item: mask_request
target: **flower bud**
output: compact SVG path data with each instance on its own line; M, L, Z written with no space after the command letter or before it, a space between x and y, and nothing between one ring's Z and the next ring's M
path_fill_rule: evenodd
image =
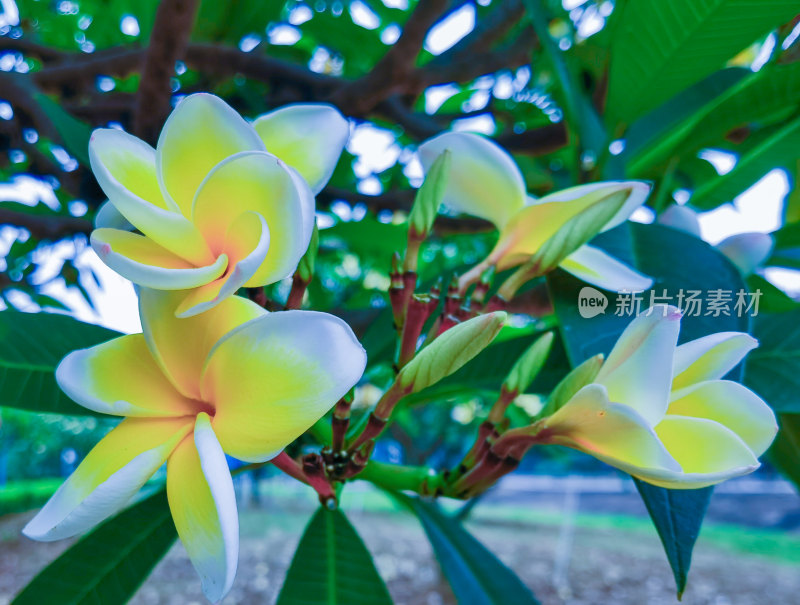
M423 183L417 192L409 218L410 235L423 240L429 232L435 219L445 191L447 184L451 161L451 152L446 148L437 158L431 166Z
M534 381L547 359L553 342L554 336L553 332L547 332L538 338L517 361L512 368L505 380L503 385L509 392L524 393Z
M602 197L568 220L550 237L546 240L530 258L526 265L534 269L537 275L543 275L553 270L567 257L592 239L616 216L626 203L632 193L632 189L625 189L614 191Z
M456 371L476 356L494 340L506 320L506 312L495 312L476 317L454 326L439 336L429 345L423 349L403 368L398 377L397 382L401 388L410 392L417 392L438 382Z
M554 413L559 409L577 393L581 389L585 386L593 382L599 372L604 360L604 354L598 354L589 358L573 369L563 378L552 392L545 405L538 415L540 417L545 417Z
M721 242L715 247L723 254L745 275L750 275L770 257L774 243L772 237L768 234L756 232L734 234Z

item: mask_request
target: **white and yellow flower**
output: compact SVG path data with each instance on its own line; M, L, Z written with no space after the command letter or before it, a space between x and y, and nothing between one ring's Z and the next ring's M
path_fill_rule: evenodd
M486 260L467 277L466 281L472 280L488 267L495 266L500 270L523 264L563 227L582 213L596 204L616 200L614 194L627 192L628 196L620 209L606 224L597 226L598 231L608 230L624 222L646 199L650 190L650 184L637 181L616 181L595 183L573 187L536 199L527 194L522 174L511 156L494 142L477 134L462 132L447 132L424 142L419 148L420 160L426 172L442 152L449 150L451 154L450 173L443 199L444 204L456 211L483 218L495 224L500 231L499 241ZM641 291L651 287L652 281L596 247L583 244L560 263L560 267L587 282L612 291Z
M232 480L224 454L249 462L269 461L320 418L361 378L367 356L347 324L332 315L308 311L267 312L248 300L232 296L204 314L187 319L176 319L173 312L181 294L144 289L140 293L140 312L144 333L123 336L97 346L69 353L59 365L55 376L62 390L78 403L94 411L126 417L91 452L23 531L28 537L48 542L82 533L121 509L166 461L167 465L167 495L178 534L202 580L204 593L214 603L229 591L236 571L238 555L238 520Z
M140 286L166 290L187 290L176 311L183 318L209 309L242 286L255 287L279 281L293 272L309 244L314 224L314 197L329 179L349 135L348 123L331 105L290 105L248 123L220 98L207 94L195 94L182 99L167 120L155 149L124 131L103 128L93 132L88 148L93 172L110 201L98 212L97 228L91 235L92 247L109 267ZM125 230L126 221L140 233Z
M622 334L593 382L579 390L567 403L543 422L537 441L563 445L583 451L644 481L658 486L679 489L703 487L752 472L759 466L758 458L769 447L777 431L775 415L763 400L743 385L722 378L741 361L748 352L757 346L757 341L747 334L735 332L717 333L677 346L681 315L677 308L661 305L652 307L652 314L638 316Z

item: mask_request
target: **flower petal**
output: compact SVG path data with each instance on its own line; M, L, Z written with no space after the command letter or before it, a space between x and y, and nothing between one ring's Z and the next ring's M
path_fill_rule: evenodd
M745 275L750 275L768 259L773 249L774 242L770 234L756 232L740 233L732 235L715 246L721 252Z
M170 252L153 241L141 235L115 229L101 228L93 231L90 240L92 247L104 263L121 275L136 284L146 287L162 289L184 289L196 287L211 282L223 274L227 266L227 258L224 254L219 256L213 264L197 267Z
M645 468L656 474L680 472L681 468L663 446L648 422L631 407L609 401L608 393L602 385L590 384L578 391L571 399L546 421L544 431L547 442L567 446L583 451L613 466L634 474Z
M192 290L176 309L176 317L184 318L196 315L214 307L222 300L233 295L250 280L264 262L269 250L270 234L264 217L254 212L247 212L240 215L230 227L225 247L227 255L230 260L230 267L224 276L214 282Z
M193 565L200 576L204 595L213 603L217 603L229 592L236 574L239 546L239 530L237 509L232 480L224 453L212 429L208 414L202 413L197 416L194 434L185 438L170 456L167 467L167 491L170 508L177 531Z
M333 315L309 311L288 311L268 314L239 327L220 340L211 352L203 375L202 388L203 400L213 402L216 409L214 429L224 449L228 454L247 461L264 461L273 457L320 418L360 379L366 364L366 354L347 324Z
M157 173L165 196L173 201L186 218L191 217L192 202L200 185L214 166L231 155L243 151L264 149L264 145L256 132L238 113L222 100L214 95L199 93L188 96L181 101L167 119L158 141L156 153Z
M321 191L332 175L344 147L349 137L349 124L337 109L327 104L292 104L260 116L252 125L264 143L268 152L272 153L298 171L307 182L315 195Z
M657 486L675 489L693 489L712 485L734 477L750 473L760 465L753 453L744 442L732 431L719 423L707 419L667 415L654 429L669 452L682 467L683 472L671 478L652 477L641 475L636 476Z
M740 363L749 352L758 346L758 341L747 333L737 332L720 332L696 339L678 346L675 352L673 390L679 390L699 382L710 380L720 379Z
M93 132L89 146L89 152L92 169L101 187L120 214L139 230L157 243L190 262L203 263L211 259L208 249L199 233L189 220L180 214L175 207L164 200L156 178L155 150L144 142L122 131L114 129L100 129ZM107 210L97 218L104 221L111 214ZM114 225L98 223L98 227Z
M487 219L502 229L513 216L525 206L526 194L525 182L519 169L512 157L496 143L477 134L464 132L447 132L432 138L420 145L418 151L421 163L427 172L439 155L447 149L451 151L451 168L442 202L453 210Z
M23 533L30 538L42 541L51 541L70 537L82 533L117 512L129 501L164 462L175 447L191 430L192 422L185 417L168 419L134 418L124 420L93 448L71 476L60 487L40 511L24 528Z
M722 380L712 380L693 385L674 394L668 410L667 414L703 418L718 422L738 435L756 456L763 454L768 448L774 439L778 429L775 415L769 406L755 393L739 383Z
M698 213L687 207L676 204L672 204L656 218L656 223L663 225L685 232L698 238L702 237L700 225L698 218Z
M616 292L640 292L648 289L654 284L652 279L639 273L600 249L589 245L583 245L561 262L560 267L584 281L609 291Z
M198 413L196 403L178 393L152 357L142 334L121 336L96 346L71 352L58 365L55 376L60 388L72 399L84 407L102 413L128 416L173 417Z
M94 226L98 228L110 228L128 231L136 229L116 208L109 200L100 205L95 215Z
M313 228L313 213L307 212L303 199L310 191L304 181L294 178L285 164L276 157L264 152L246 152L229 158L215 167L200 187L193 209L193 219L215 253L220 254L234 237L231 231L240 215L247 212L255 212L265 218L270 232L269 250L265 260L246 284L252 287L265 285L282 279L293 272L308 246Z
M663 305L654 305L648 314L642 314L633 320L621 335L595 378L595 382L606 386L610 400L627 405L635 409L652 427L662 419L667 409L672 378L672 367L671 360L676 346L680 325L681 312L675 307Z
M612 220L602 227L598 226L598 231L609 228L624 212L631 211L632 201L639 205L643 202L642 189L648 185L635 181L613 181L573 187L550 194L536 201L515 214L501 231L499 240L489 257L490 262L501 270L523 263L539 250L541 246L567 224L596 204L613 204L616 208L620 203L620 194L628 196Z
M608 223L603 227L602 231L607 231L625 222L634 211L644 203L652 188L651 184L643 181L625 180L627 181L605 181L575 186L552 193L538 199L536 203L563 202L572 202L587 196L603 198L618 192L627 190L629 195L625 203Z
M144 336L152 354L166 375L181 393L196 400L200 398L200 379L203 366L212 348L222 336L244 323L266 314L265 310L252 301L236 296L231 296L212 309L200 315L185 319L176 319L175 314L177 306L187 296L187 291L164 291L142 288L138 290L139 300L139 309Z

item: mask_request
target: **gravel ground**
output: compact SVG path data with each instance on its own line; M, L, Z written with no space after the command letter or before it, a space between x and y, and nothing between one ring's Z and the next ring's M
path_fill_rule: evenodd
M513 521L488 521L492 508L487 506L469 528L532 588L543 604L597 605L604 604L656 605L676 603L672 576L655 532L627 531ZM405 514L362 511L346 505L345 510L375 557L377 565L398 605L449 605L457 602L441 577L430 548L416 520ZM682 602L687 605L760 605L768 603L797 603L800 595L800 565L777 563L761 555L735 551L701 542L695 552L689 585ZM242 541L239 574L225 605L274 603L303 528L313 509L308 499L284 499L270 502L267 510L244 508L241 512ZM36 572L69 545L65 542L36 544L20 537L19 531L31 514L0 518L0 605L5 605ZM180 544L174 547L131 601L137 605L205 605L198 580Z

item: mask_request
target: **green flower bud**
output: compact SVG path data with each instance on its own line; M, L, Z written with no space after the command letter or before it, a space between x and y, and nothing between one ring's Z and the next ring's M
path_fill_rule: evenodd
M435 219L446 188L451 160L451 154L450 150L445 150L438 157L429 170L423 183L417 192L409 218L410 231L419 239L424 239L429 232Z
M604 354L598 354L591 357L570 371L559 383L551 393L542 411L536 416L541 418L549 416L554 413L573 397L581 388L593 382L599 372L604 360Z
M555 269L563 260L597 235L619 212L632 194L632 189L623 189L609 194L601 198L563 224L554 235L544 242L525 264L525 267L533 271L537 275L543 275Z
M506 319L506 312L496 312L472 318L449 329L438 337L429 345L421 350L402 370L397 379L397 383L401 389L406 390L410 393L417 392L436 383L459 369L489 345L498 334Z
M538 338L517 361L512 368L505 380L503 384L507 391L518 393L524 393L532 383L542 368L548 357L554 338L553 332L547 332Z

